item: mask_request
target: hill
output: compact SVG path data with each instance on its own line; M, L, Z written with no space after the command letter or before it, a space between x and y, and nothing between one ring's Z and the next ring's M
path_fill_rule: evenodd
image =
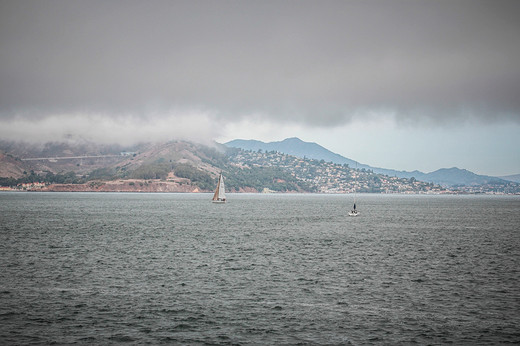
M137 179L142 180L141 184L135 182L125 187L125 191L145 190L149 191L156 181L169 182L171 186L156 188L162 191L167 190L173 192L186 192L194 190L207 191L213 189L213 181L220 169L209 162L219 162L214 158L219 156L217 149L182 141L172 141L158 144L144 143L130 147L98 145L94 143L82 141L56 142L36 144L0 141L0 176L2 185L13 185L25 183L43 182L47 184L75 184L74 189L83 191L92 190L106 191L101 187L108 181ZM119 191L123 187L114 185L113 189ZM66 190L72 187L59 187ZM104 183L92 184L93 181ZM85 187L78 186L86 183Z
M518 183L520 183L520 174L515 174L517 175L512 175L504 176L500 177L501 179Z
M498 184L505 183L505 180L499 178L476 174L467 170L454 167L448 169L446 168L440 169L430 173L418 175L417 179L434 182L442 185L453 186L461 185L462 186L471 186L491 184Z
M298 138L294 137L285 139L283 141L271 142L266 143L261 141L253 140L247 140L239 139L233 140L224 144L229 147L240 148L246 150L256 151L260 150L265 151L275 151L302 158L307 158L319 160L323 160L327 162L333 162L339 164L347 164L351 167L365 168L366 169L370 168L369 166L361 164L353 160L344 157L338 154L334 153L318 144L313 142L305 142Z
M286 150L301 155L301 147L310 149L304 157L282 153L271 147L265 151L231 148L215 143L209 146L183 141L172 141L161 143L143 143L130 147L96 145L92 143L71 141L36 145L24 143L0 142L0 186L15 189L51 191L116 191L139 192L209 192L214 189L219 172L223 172L226 179L226 191L231 192L258 192L262 191L340 193L364 192L379 193L520 193L520 184L498 180L494 178L486 180L486 184L467 187L458 186L447 188L416 177L402 178L380 174L364 167L353 169L347 161L342 164L331 162L337 158L328 155L329 160L309 158L328 151L315 143L301 144L299 139L289 139L284 144ZM476 185L483 178L470 172L454 168L436 171L437 179L441 181L460 179L456 175L472 176Z
M13 177L18 178L23 176L23 172L26 171L30 167L18 158L9 153L0 152L0 177Z
M60 191L87 191L170 192L211 192L214 188L218 173L225 172L227 190L233 192L257 192L266 189L279 192L311 192L316 190L280 168L255 166L247 169L242 169L229 162L228 147L215 143L212 147L185 141L173 141L162 143L144 143L130 147L96 145L92 143L74 141L39 144L0 141L0 186L9 186L28 189Z
M281 141L265 143L261 141L238 139L225 143L226 146L255 151L261 150L266 151L275 151L303 158L310 158L340 164L347 164L352 168L367 169L380 174L402 178L414 178L421 181L430 182L446 186L472 186L498 183L501 184L505 183L504 179L476 174L465 169L453 168L443 168L429 173L425 173L418 171L400 171L389 169L374 167L360 163L333 152L315 143L305 142L297 138L289 138Z

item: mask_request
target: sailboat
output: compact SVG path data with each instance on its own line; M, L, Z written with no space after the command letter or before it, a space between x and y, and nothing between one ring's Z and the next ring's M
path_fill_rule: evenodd
M222 174L223 173L220 173L217 185L212 201L214 203L224 203L226 202L225 189L224 180Z
M358 216L359 214L358 210L357 212L355 201L353 207L353 209L347 214L350 216Z
M359 213L356 208L356 189L354 186L354 202L352 210L347 214L350 216L358 216L359 214ZM357 173L356 175L356 183L357 181ZM356 171L357 169L357 162L356 164Z

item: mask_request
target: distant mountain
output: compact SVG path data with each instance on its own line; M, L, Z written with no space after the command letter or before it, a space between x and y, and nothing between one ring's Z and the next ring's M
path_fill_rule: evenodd
M478 175L465 169L461 169L454 167L449 169L443 168L416 178L420 180L431 181L441 185L446 185L450 186L457 185L476 185L495 184L506 183L503 179L482 175Z
M140 175L162 176L166 174L162 170L181 165L189 165L198 169L203 172L216 177L220 169L209 163L215 156L224 155L218 153L219 144L214 148L183 141L172 141L161 143L144 143L129 147L123 147L116 145L103 145L84 141L52 142L36 144L0 140L0 177L19 179L25 176L32 171L38 174L45 174L49 172L53 174L72 172L78 176L85 176L89 178L97 177L102 173L101 178L133 178ZM151 171L160 169L155 175ZM223 145L220 151L225 151Z
M294 137L285 139L283 141L271 142L266 143L258 140L247 140L239 139L233 140L224 144L229 147L240 148L246 150L259 151L257 150L268 151L275 151L294 156L303 158L304 157L312 159L323 160L327 162L332 162L340 164L347 164L351 167L355 168L357 163L358 168L369 168L369 166L361 164L353 160L344 157L329 150L314 142L305 142L298 138Z
M304 158L303 157L341 164L347 164L352 168L365 169L369 169L376 173L403 178L414 178L421 181L431 182L445 186L466 185L479 185L505 182L503 179L475 174L467 170L454 167L449 169L443 168L430 173L425 173L418 171L400 171L389 169L374 167L360 163L330 151L317 143L305 142L297 138L288 138L282 141L272 142L267 143L255 140L248 140L238 139L225 143L226 146L255 151L261 150L266 151L275 151Z
M32 144L17 142L0 141L0 186L15 186L20 183L43 181L47 183L84 185L86 189L97 188L95 181L127 181L128 191L141 191L134 181L131 186L129 180L141 178L142 191L166 191L174 192L209 191L213 189L218 172L225 171L228 187L235 191L259 191L264 188L279 191L313 191L318 188L324 191L348 190L350 170L330 164L347 164L352 168L364 169L361 175L368 177L365 185L372 186L369 191L374 192L383 187L386 191L396 180L377 176L372 172L405 179L399 184L406 184L413 177L420 182L439 184L448 187L458 186L477 187L466 191L517 193L519 187L518 183L480 175L459 168L441 169L430 173L397 171L371 167L334 153L315 143L304 142L297 138L290 138L279 142L265 143L258 141L235 140L225 144L229 147L239 147L253 152L226 149L225 145L215 144L211 147L183 141L172 141L161 143L144 143L130 147L123 147L115 145L103 145L82 141L75 141ZM302 160L296 157L304 158L309 170L302 174L299 180L295 178L294 172L301 168ZM153 180L170 184L167 190L159 186L148 186L144 183ZM341 169L345 174L331 174ZM413 186L410 191L416 191L417 186Z
M131 147L105 146L94 143L81 141L53 142L35 144L0 140L0 187L15 189L41 189L45 191L161 192L209 192L214 190L218 173L225 172L227 192L258 192L263 190L281 192L313 192L317 189L316 185L297 178L286 167L282 168L275 165L255 165L244 170L244 162L231 162L230 156L244 151L230 149L221 144L215 143L210 146L179 140L157 143L144 143ZM34 188L34 182L39 184ZM297 157L292 158L299 162Z
M515 174L517 175L511 175L499 177L500 178L504 180L510 181L518 183L520 183L520 174Z

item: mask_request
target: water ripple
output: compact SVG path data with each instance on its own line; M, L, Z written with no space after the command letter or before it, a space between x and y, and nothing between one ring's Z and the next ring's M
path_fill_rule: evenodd
M427 344L489 344L520 343L520 305L520 199L516 197L471 196L359 196L360 218L347 218L351 196L230 195L230 203L214 208L207 195L150 194L0 193L0 339L1 344L80 344L157 343L231 345L284 344L316 345ZM500 210L490 214L485 210Z

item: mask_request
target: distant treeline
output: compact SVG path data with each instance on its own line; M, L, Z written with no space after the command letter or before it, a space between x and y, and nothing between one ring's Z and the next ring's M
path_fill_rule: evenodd
M44 174L37 174L33 171L29 172L31 173L24 172L24 175L20 178L16 179L11 177L8 178L4 177L0 177L0 186L16 186L20 184L34 183L38 182L50 184L54 183L57 184L76 184L83 183L87 180L85 176L79 177L74 172L70 172L59 174L55 174L51 172L47 172Z

